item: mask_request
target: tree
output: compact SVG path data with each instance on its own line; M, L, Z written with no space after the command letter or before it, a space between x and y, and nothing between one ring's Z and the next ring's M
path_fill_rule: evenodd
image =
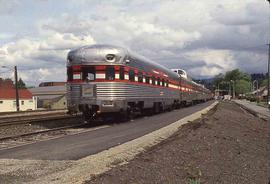
M265 79L261 82L260 86L267 86L267 79Z
M220 83L224 80L224 74L221 73L217 75L214 77L214 84L216 87L217 88Z
M235 93L238 94L244 94L249 92L250 90L250 82L242 79L240 80L238 80L235 84Z
M21 78L19 79L17 85L18 83L18 88L21 89L26 89L26 86L22 79Z
M232 81L230 80L235 81L240 80L251 81L251 76L249 74L242 72L238 69L234 69L234 70L226 72L225 77L224 77L226 81Z

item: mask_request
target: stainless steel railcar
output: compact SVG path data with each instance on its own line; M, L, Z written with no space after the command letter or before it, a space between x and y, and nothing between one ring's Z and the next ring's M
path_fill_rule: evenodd
M201 101L205 101L211 98L210 91L188 79L162 66L143 57L130 52L127 49L110 45L93 45L86 46L70 51L67 58L67 82L68 108L70 112L82 112L88 120L98 114L103 114L115 112L129 113L140 113L145 109L152 109L156 112L176 107L182 104L186 104Z

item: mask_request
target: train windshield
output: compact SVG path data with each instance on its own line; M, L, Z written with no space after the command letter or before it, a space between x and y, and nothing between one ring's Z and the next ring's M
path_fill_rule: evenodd
M95 67L91 66L84 66L86 67L82 67L82 80L92 81L95 80L95 72L96 74L95 69Z
M131 81L135 81L135 75L134 70L129 70L129 80Z
M119 72L119 78L122 80L124 80L124 68L125 67L121 66Z
M71 81L73 80L73 71L72 67L68 67L67 70L67 77L68 79L66 80Z
M106 80L114 80L115 78L115 71L114 66L107 66L106 68L106 72L105 77L106 75Z
M185 73L181 70L178 70L178 74L183 75Z
M138 82L141 82L142 84L143 80L143 76L142 72L139 72L138 75Z

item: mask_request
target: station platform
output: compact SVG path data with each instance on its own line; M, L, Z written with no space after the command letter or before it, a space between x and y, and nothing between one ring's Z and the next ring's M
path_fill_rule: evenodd
M255 115L261 118L265 119L270 120L270 110L267 108L260 106L258 106L255 102L251 102L246 100L238 100L234 99L236 100L232 100L244 108L248 110Z

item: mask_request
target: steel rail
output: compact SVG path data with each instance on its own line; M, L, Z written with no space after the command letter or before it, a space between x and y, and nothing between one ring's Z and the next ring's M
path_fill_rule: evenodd
M79 123L81 124L66 126L60 127L44 130L38 131L27 133L16 135L8 136L0 138L0 142L1 142L5 141L9 139L13 139L29 136L35 135L43 133L51 132L61 130L72 128L74 128L79 127L87 124L84 123Z
M16 116L0 116L0 123L2 120L13 119L24 118L31 117L35 117L50 116L63 115L67 115L66 113L62 112L53 112L55 113L50 113L34 114L24 114Z
M10 118L6 119L3 121L2 122L0 118L0 127L13 125L26 124L36 123L40 122L56 120L68 119L77 118L81 116L62 115L54 116L43 115L39 115L39 116L32 117L22 118Z

